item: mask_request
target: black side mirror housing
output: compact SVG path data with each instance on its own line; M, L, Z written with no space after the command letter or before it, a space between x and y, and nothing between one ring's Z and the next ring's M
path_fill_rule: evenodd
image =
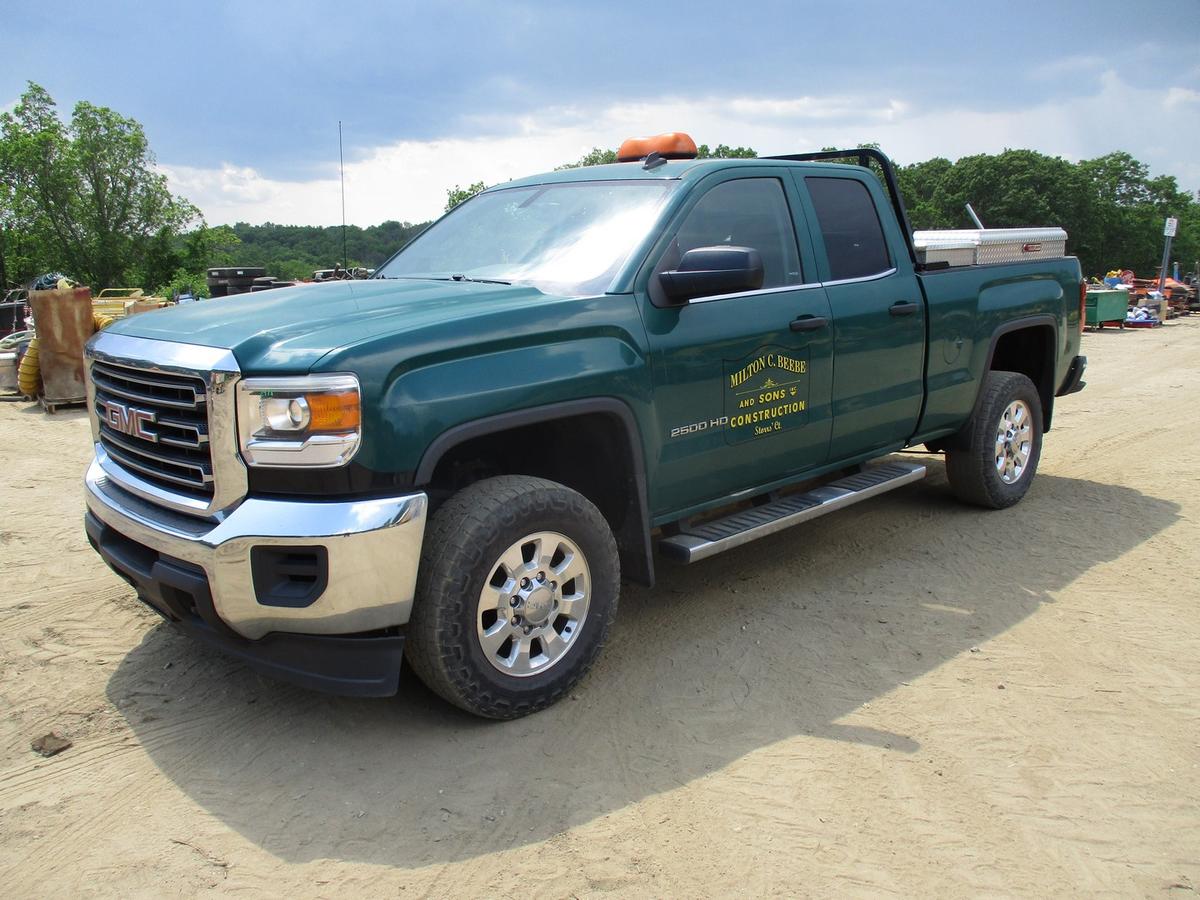
M760 289L763 283L764 271L761 255L753 248L721 245L690 249L684 253L676 269L659 273L658 278L665 296L674 303L683 304L697 298Z

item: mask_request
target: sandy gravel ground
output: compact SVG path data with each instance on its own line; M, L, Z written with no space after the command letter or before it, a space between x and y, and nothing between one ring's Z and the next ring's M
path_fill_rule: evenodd
M1107 895L1187 898L1200 889L1200 317L1145 332L1087 334L1088 389L1061 402L1033 491L1019 507L999 513L962 508L950 498L939 459L928 481L688 569L663 568L656 590L627 589L610 646L571 700L529 719L496 725L451 710L410 678L395 701L346 701L267 682L162 627L87 547L80 523L88 431L81 411L49 417L22 404L0 403L0 586L0 890L8 897L233 893L249 896L670 896L767 895L850 896ZM30 741L57 728L74 746L50 760L31 752Z

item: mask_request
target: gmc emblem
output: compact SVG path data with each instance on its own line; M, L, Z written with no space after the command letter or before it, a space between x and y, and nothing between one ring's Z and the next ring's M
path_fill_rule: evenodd
M152 442L157 442L159 436L147 427L156 421L154 412L140 409L112 401L104 401L105 413L104 420L106 425L118 432Z

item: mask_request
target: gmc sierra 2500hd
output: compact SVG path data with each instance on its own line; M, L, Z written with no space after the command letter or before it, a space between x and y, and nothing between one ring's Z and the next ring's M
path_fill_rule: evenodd
M944 452L951 488L963 501L998 509L1018 502L1031 485L1056 398L1081 388L1082 274L1059 229L912 233L888 158L871 150L740 160L697 160L691 138L675 133L624 147L618 164L547 173L494 187L461 204L397 253L368 280L297 286L129 317L98 334L86 350L95 456L86 477L86 530L94 548L140 597L180 629L262 670L309 687L353 695L391 695L397 688L403 654L431 689L474 714L505 719L536 711L562 697L593 663L614 620L621 578L652 586L655 552L687 564L922 478L923 464L879 459L913 444Z

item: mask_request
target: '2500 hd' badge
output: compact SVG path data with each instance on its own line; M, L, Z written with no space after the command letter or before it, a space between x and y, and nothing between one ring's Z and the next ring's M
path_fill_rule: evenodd
M724 368L724 411L728 421L725 432L728 443L737 443L754 438L769 436L805 424L809 398L808 360L794 351L767 347L744 359L735 361L726 360Z

